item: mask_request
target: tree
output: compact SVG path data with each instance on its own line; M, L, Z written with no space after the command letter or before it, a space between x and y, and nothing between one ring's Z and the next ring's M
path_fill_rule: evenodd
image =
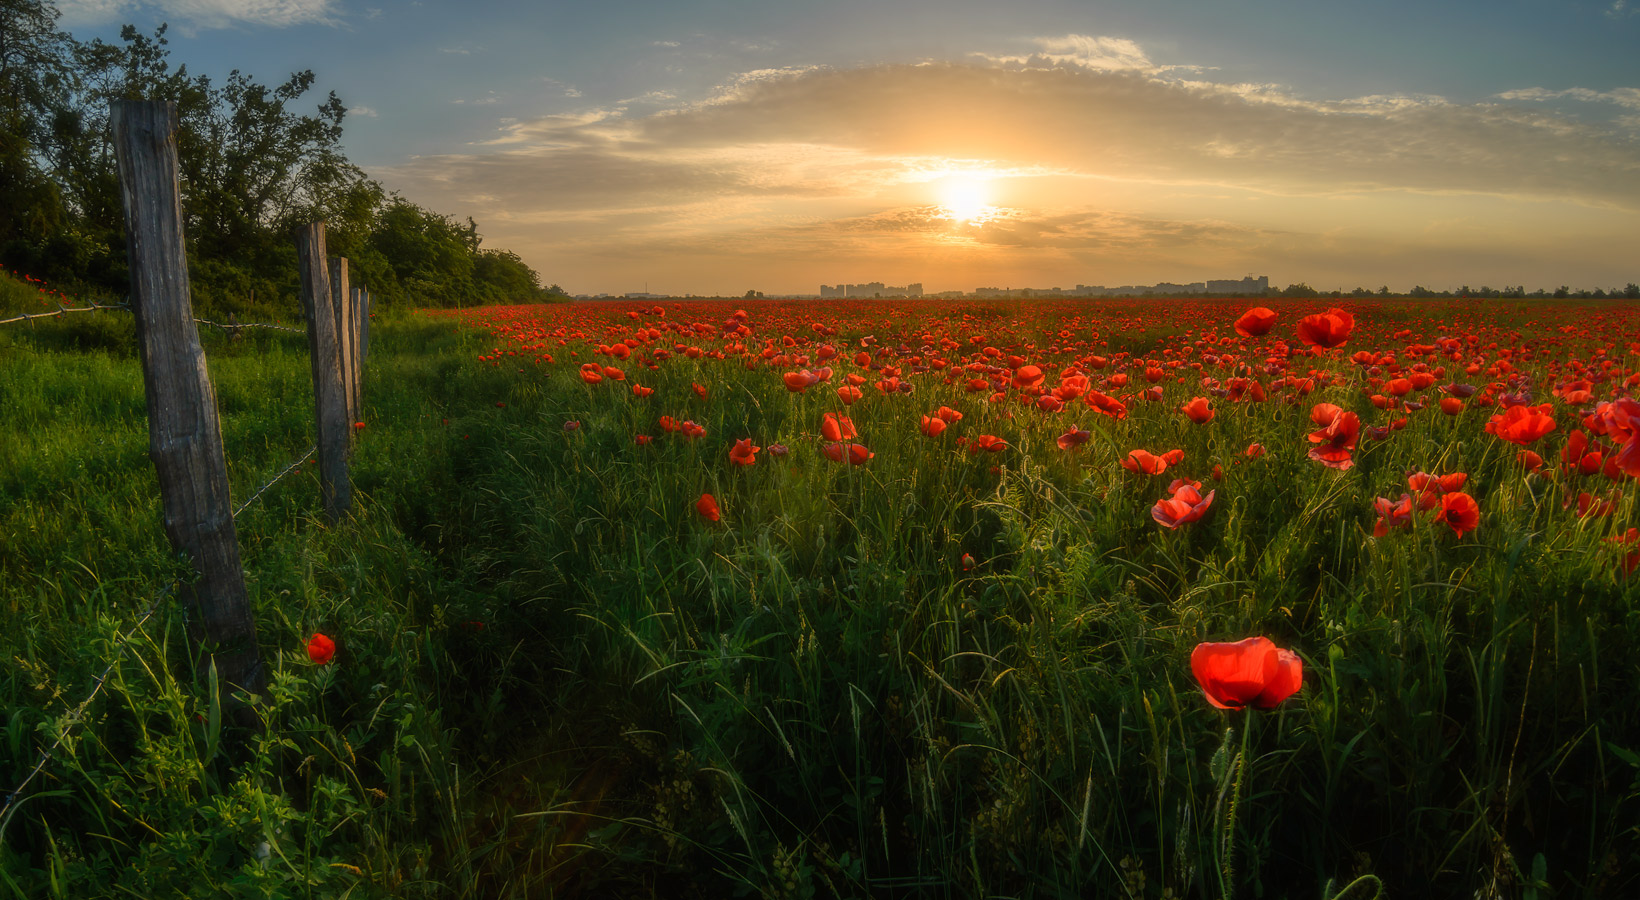
M0 244L27 236L48 233L62 228L66 218L59 190L46 179L42 166L45 147L50 141L52 127L71 94L74 81L72 39L56 28L58 10L38 0L0 0Z

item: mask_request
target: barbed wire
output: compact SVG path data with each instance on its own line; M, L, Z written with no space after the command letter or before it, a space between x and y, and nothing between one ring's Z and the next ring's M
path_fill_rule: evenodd
M95 311L100 310L117 310L130 311L129 304L101 304L93 303L87 306L79 307L70 307L59 302L57 310L40 313L23 313L8 319L0 319L0 325L42 318L54 318L59 317L66 313Z
M17 806L17 800L29 783L44 769L73 728L83 716L85 709L100 692L114 669L125 657L130 640L159 608L162 602L173 593L179 582L173 582L159 591L131 629L121 637L117 646L117 655L96 679L90 692L68 715L51 746L44 751L34 767L17 787L7 795L4 804L0 806L0 846L4 841L4 835Z
M239 328L264 328L302 334L306 334L306 329L267 323L254 322L222 324L211 321L195 318L196 323L205 325L236 333Z
M93 302L88 305L79 307L71 307L59 302L56 310L38 313L21 313L10 318L0 319L0 325L46 318L57 318L66 313L72 313L105 310L133 311L128 297L126 301L116 304L101 304ZM257 322L231 322L224 324L200 318L193 318L195 323L234 333L243 328L263 328L301 334L306 334L306 329L273 323Z
M297 469L317 451L317 443L302 454L284 469L259 488L234 511L233 515L235 519L247 508L258 499L269 489L291 472Z
M120 637L117 646L117 655L94 681L91 690L67 716L53 744L42 752L35 765L25 777L6 797L0 808L0 846L4 845L4 834L18 806L19 797L33 779L44 769L73 728L82 718L85 710L101 691L117 665L124 660L131 640L160 607L166 598L173 595L181 581L173 581L158 592L130 630ZM289 474L297 469L317 451L316 443L260 487L232 513L235 519L272 487Z

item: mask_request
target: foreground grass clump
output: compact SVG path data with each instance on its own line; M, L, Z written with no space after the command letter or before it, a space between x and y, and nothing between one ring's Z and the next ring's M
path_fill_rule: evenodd
M1614 338L1635 331L1632 309L1373 305L1357 308L1348 347L1306 355L1290 325L1322 307L1278 309L1283 334L1241 339L1230 328L1245 303L1157 309L1132 305L810 305L575 306L376 323L355 473L360 515L339 529L321 528L311 472L274 489L239 521L263 642L279 668L257 736L221 724L177 609L151 619L88 720L10 825L0 861L14 893L328 896L1331 896L1362 875L1397 893L1510 895L1527 891L1620 896L1640 883L1640 726L1626 654L1640 634L1621 536L1635 519L1630 487L1559 459L1595 394L1616 397L1634 368ZM3 580L9 749L0 776L18 778L111 654L110 639L168 573L134 364L113 320L50 327L108 330L98 341L3 331L7 424ZM312 442L301 336L209 345L237 498ZM1263 634L1303 658L1304 689L1270 713L1214 710L1189 675L1195 645ZM1461 537L1426 511L1374 538L1374 498L1400 496L1418 472L1463 474L1481 520ZM1528 388L1556 407L1537 473L1484 427L1505 396ZM1357 413L1366 430L1343 471L1307 457L1319 402ZM1167 530L1150 512L1181 476L1215 495L1201 519ZM846 415L870 457L856 467L827 458L826 413ZM1130 472L1119 463L1133 449L1183 452L1160 476ZM1463 379L1480 391L1455 414L1437 409L1438 386ZM314 667L301 649L315 630L338 640L336 661ZM1041 397L1079 374L1089 385L1055 412ZM964 414L933 438L919 424L943 405ZM1401 395L1388 382L1440 368L1441 380ZM1083 403L1090 390L1125 404L1120 420ZM1215 413L1199 425L1180 409L1200 395ZM748 466L728 455L740 438L762 448ZM1072 424L1092 433L1076 450L1058 446ZM818 381L794 393L782 375L808 370ZM836 391L853 372L861 397L846 405ZM719 502L715 524L695 508L704 492Z

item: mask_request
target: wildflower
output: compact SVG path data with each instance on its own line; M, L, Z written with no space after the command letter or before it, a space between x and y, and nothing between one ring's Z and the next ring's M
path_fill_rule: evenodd
M309 659L316 665L327 665L332 659L336 648L333 639L321 633L315 633L310 639L306 648Z
M712 522L719 522L721 517L719 506L713 495L709 493L703 493L697 501L695 505L697 512L703 517Z
M850 464L857 466L874 457L874 453L864 446L859 444L847 444L840 442L827 443L822 449L825 455L830 459L836 462L843 462L845 457Z
M1209 401L1204 397L1195 397L1180 408L1191 421L1197 424L1205 424L1213 419L1215 414L1209 407Z
M1324 313L1304 317L1298 322L1297 331L1299 338L1309 345L1329 349L1344 345L1354 327L1353 315L1338 308L1333 308Z
M1170 529L1175 529L1180 525L1196 521L1203 517L1213 501L1216 491L1210 491L1204 496L1199 493L1199 484L1192 482L1181 483L1176 481L1170 497L1157 502L1151 509L1153 520Z
M1211 704L1222 709L1242 709L1249 705L1259 709L1271 710L1302 687L1302 662L1294 652L1278 647L1266 637L1255 637L1236 642L1204 642L1197 645L1191 656L1192 672Z
M1460 540L1466 532L1473 530L1478 526L1480 512L1477 502L1468 494L1461 492L1447 493L1441 497L1441 510L1437 515L1435 521L1447 524Z
M763 448L752 445L751 438L737 440L730 450L728 455L731 462L737 465L748 466L755 463L755 454Z
M1267 333L1273 326L1277 318L1277 314L1268 308L1260 307L1255 307L1242 314L1235 322L1233 327L1237 333L1245 337L1261 336Z

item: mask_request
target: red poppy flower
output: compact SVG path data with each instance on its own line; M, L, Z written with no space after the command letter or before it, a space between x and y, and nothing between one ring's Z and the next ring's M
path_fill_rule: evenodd
M678 430L683 434L686 439L692 440L704 435L707 431L704 427L697 424L692 421L686 420L678 425Z
M1199 493L1199 485L1192 483L1179 484L1171 497L1160 501L1151 509L1153 520L1170 529L1175 529L1180 525L1199 520L1206 513L1212 502L1216 491L1210 491L1204 496Z
M1126 419L1128 412L1127 406L1117 399L1097 391L1090 391L1083 398L1084 403L1097 412L1118 420Z
M1137 474L1155 475L1164 473L1169 464L1162 456L1158 456L1142 449L1135 449L1121 459L1121 465L1126 469Z
M654 393L654 389L634 383L632 386L632 393L634 397L642 398L650 396Z
M709 493L703 493L697 501L695 505L697 512L703 517L712 522L719 522L721 517L719 506L713 495Z
M309 659L316 665L327 665L333 657L336 648L333 640L322 633L316 633L310 638L306 648Z
M651 444L653 440L652 436L645 434L637 434L634 439L637 446L645 446Z
M1209 401L1204 397L1196 397L1181 407L1181 411L1193 422L1197 424L1204 424L1212 420L1215 414L1209 407Z
M596 363L586 363L581 366L580 371L580 376L583 381L588 384L593 384L600 383L604 378L602 368Z
M1452 528L1458 538L1462 538L1465 533L1474 529L1478 526L1480 515L1478 504L1469 494L1458 492L1444 494L1441 498L1441 510L1434 521L1446 524Z
M1531 450L1522 450L1517 453L1516 458L1519 463L1529 471L1535 472L1541 469L1544 463L1543 458L1537 453Z
M1266 637L1255 637L1236 642L1203 642L1194 649L1191 658L1192 672L1210 703L1221 709L1242 709L1249 705L1259 709L1271 710L1302 687L1302 662L1296 654L1278 647Z
M857 436L857 431L850 417L840 416L836 413L826 412L823 417L821 428L821 434L827 441L836 442L848 440Z
M1008 445L1005 441L993 435L987 434L982 434L972 440L967 447L969 453L974 454L983 451L995 453L1006 449Z
M1044 373L1040 367L1033 365L1024 365L1015 370L1012 377L1012 385L1017 388L1033 387L1041 384L1044 378Z
M707 391L706 387L697 383L692 383L692 390L699 398L704 399L707 397Z
M1260 307L1255 307L1242 314L1234 324L1234 328L1237 333L1245 337L1260 336L1266 334L1273 326L1277 318L1277 314L1268 308Z
M805 370L798 372L788 372L783 374L782 379L787 391L795 393L801 393L820 381L819 376Z
M836 393L837 395L845 405L851 405L863 396L863 392L857 387L845 384L837 388Z
M624 381L626 376L624 372L620 369L612 366L605 366L602 371L604 376L609 379L617 381Z
M1344 470L1353 466L1351 452L1356 446L1360 428L1359 418L1352 412L1346 412L1334 404L1322 403L1313 406L1311 416L1313 422L1324 427L1308 435L1309 442L1321 445L1310 450L1307 456L1329 467Z
M1245 456L1250 459L1258 458L1265 454L1265 448L1260 444L1255 442L1249 445L1244 452Z
M948 427L946 422L942 419L925 415L921 417L920 431L928 437L938 437Z
M763 448L752 445L751 438L737 440L730 450L728 455L731 462L737 465L748 466L756 463L755 454Z
M963 418L963 413L946 406L942 406L936 413L937 416L948 424L953 424Z
M1307 344L1327 349L1335 348L1344 344L1352 332L1354 324L1353 315L1338 308L1332 308L1326 312L1304 317L1298 322L1297 331L1298 337Z
M1063 450L1073 449L1087 442L1091 437L1091 433L1074 426L1070 430L1057 438L1057 445Z
M1484 429L1504 440L1526 447L1557 428L1550 403L1535 407L1520 405L1508 407L1502 414L1491 416Z
M366 427L366 423L361 421L355 422L353 426L356 431L363 431Z
M1379 517L1375 525L1373 533L1375 537L1383 537L1387 535L1390 528L1399 527L1410 528L1412 523L1412 499L1410 494L1403 493L1398 501L1393 501L1386 498L1374 498L1375 511Z
M1440 409L1445 414L1451 416L1455 416L1462 412L1464 405L1463 400L1453 397L1442 397L1439 402Z
M840 442L827 443L822 449L825 455L835 462L842 462L846 459L852 465L858 466L875 456L866 446L858 444L847 444Z

